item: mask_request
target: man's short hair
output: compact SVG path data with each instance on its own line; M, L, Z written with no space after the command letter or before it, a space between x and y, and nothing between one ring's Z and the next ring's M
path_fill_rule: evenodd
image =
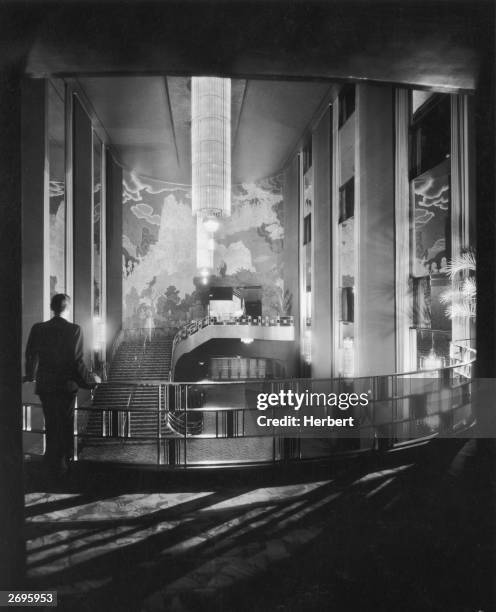
M66 294L56 294L52 297L50 306L52 311L57 315L63 313L67 308L70 301L70 297Z

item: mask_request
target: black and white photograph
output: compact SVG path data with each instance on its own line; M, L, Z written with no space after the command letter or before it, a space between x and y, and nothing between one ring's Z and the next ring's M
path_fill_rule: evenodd
M494 612L496 608L496 324L495 3L488 0L1 0L0 9L0 607L55 608L72 612Z

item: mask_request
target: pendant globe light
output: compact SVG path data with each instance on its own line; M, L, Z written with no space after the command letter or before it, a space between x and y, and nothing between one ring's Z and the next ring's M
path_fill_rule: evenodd
M209 77L192 77L192 121L191 128L192 150L192 212L201 220L207 232L213 234L218 228L220 219L231 215L231 79Z

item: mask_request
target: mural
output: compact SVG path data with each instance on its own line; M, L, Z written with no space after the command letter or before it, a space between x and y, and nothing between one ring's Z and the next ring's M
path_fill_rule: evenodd
M49 232L48 241L49 245L48 262L50 285L49 289L51 295L66 292L65 263L66 219L65 192L65 134L64 101L51 82L48 88L47 104L48 118L47 124L49 187Z
M412 182L413 195L414 201L415 229L413 237L413 276L420 277L446 271L447 262L450 256L450 237L451 233L450 200L450 164L448 160L416 178Z
M207 291L198 278L196 250L197 222L191 211L191 187L147 179L126 171L123 178L123 327L146 327L152 319L155 326L174 328L206 314ZM272 317L284 312L286 303L282 277L284 234L284 211L282 195L282 176L275 176L255 183L235 185L232 190L232 216L224 220L213 238L214 251L212 285L226 285L239 286L260 285L262 289L262 312Z
M430 328L449 331L451 327L450 319L446 315L442 297L451 283L447 273L451 247L451 222L450 161L446 160L412 180L412 195L414 206L414 231L412 235L413 317L414 325L421 328Z
M50 296L59 293L65 292L65 197L64 188L65 186L63 181L50 180L49 185L49 262L50 284Z

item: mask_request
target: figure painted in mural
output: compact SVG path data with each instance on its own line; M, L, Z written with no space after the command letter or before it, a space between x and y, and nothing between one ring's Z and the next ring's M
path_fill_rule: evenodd
M154 325L154 321L152 308L151 307L146 310L145 326L146 334L146 340L149 342L153 341L152 340Z
M45 463L52 474L58 477L63 476L67 473L69 462L73 455L73 425L74 401L78 388L91 389L101 382L100 377L90 372L83 361L83 338L80 326L66 321L71 298L64 294L55 294L51 301L52 318L48 322L38 323L32 327L27 344L24 382L36 381L35 393L40 397L45 418L46 442Z

